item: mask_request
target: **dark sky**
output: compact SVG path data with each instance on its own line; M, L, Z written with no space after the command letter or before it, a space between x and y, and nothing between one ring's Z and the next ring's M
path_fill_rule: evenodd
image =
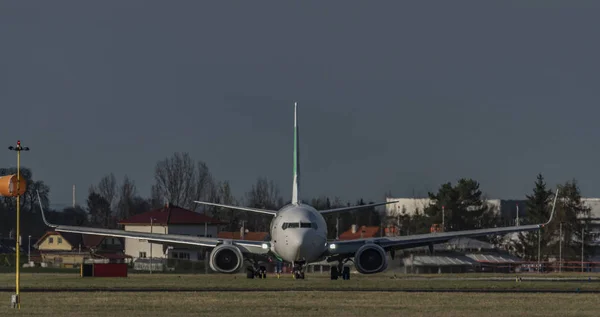
M84 204L89 184L96 184L105 173L113 172L120 182L125 173L135 180L140 193L149 197L155 163L177 151L188 151L195 159L205 161L217 179L230 181L237 197L246 192L260 175L276 181L285 199L291 198L293 102L298 101L301 127L302 199L320 195L338 196L345 200L380 200L389 189L394 195L408 197L437 188L441 183L467 177L480 181L483 191L492 198L522 198L531 191L537 173L544 173L550 186L576 177L585 196L598 196L600 169L599 47L599 2L551 1L383 1L341 2L186 1L4 1L0 3L0 101L3 116L0 143L7 147L19 139L33 150L23 155L22 164L33 169L34 177L50 184L52 205L70 204L73 183L78 187L77 201ZM5 150L0 166L15 165L14 153Z

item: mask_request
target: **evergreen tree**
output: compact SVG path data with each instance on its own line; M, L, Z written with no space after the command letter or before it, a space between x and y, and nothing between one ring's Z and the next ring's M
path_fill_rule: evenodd
M454 187L449 183L443 184L436 194L429 192L429 197L433 202L426 208L425 213L429 218L432 223L442 224L442 220L445 224L444 231L454 231L475 229L493 227L497 225L499 218L485 202L482 196L482 192L479 188L479 183L471 179L460 179ZM442 215L442 207L444 207L444 215Z
M534 189L532 195L527 195L525 222L528 224L542 223L547 221L551 211L551 204L554 194L546 188L546 184L542 174L538 174ZM540 231L524 232L518 232L517 239L513 244L513 250L518 256L528 260L536 260L538 255L538 237L541 250L542 259L547 258L543 256L546 254L549 237L549 229L543 227ZM537 236L541 233L541 237Z
M556 208L555 218L547 227L549 244L545 250L548 256L552 255L558 258L560 253L561 222L562 224L562 256L564 261L577 261L581 260L582 237L582 230L588 225L591 208L587 207L582 201L581 193L576 180L571 181L559 186L559 195ZM589 244L584 241L584 257L591 255L592 249Z

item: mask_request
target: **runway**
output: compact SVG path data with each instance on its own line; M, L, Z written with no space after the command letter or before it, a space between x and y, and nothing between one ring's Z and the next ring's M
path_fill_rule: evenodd
M455 280L468 281L485 281L504 282L502 281L510 282L514 282L517 277L403 277L399 279L406 280L416 280L423 281L427 280L436 281L451 281ZM521 281L550 282L596 282L594 283L600 282L600 277L520 277Z
M104 289L100 288L25 288L20 290L21 293L45 293L68 292L82 293L97 292L124 292L128 293L135 292L376 292L387 293L391 292L404 293L566 293L577 293L600 294L600 290L581 290L577 288L571 290L567 289L512 289L508 288L504 289L447 289L415 288L411 289L403 288L387 288L383 289L355 288L272 288L265 289L255 288L108 288ZM15 292L14 288L0 288L0 292Z

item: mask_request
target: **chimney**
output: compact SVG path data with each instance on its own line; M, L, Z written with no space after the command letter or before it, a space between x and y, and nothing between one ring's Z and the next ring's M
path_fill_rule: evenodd
M354 234L355 234L357 230L357 226L356 224L352 224L351 228L351 232Z

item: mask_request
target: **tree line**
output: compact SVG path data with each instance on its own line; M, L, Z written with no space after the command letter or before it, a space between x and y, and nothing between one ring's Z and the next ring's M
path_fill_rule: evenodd
M134 181L125 174L120 183L112 172L107 174L96 183L90 186L85 204L58 210L49 209L49 186L41 180L35 180L31 168L21 168L22 177L26 179L27 189L20 201L22 213L22 236L40 237L48 228L42 223L35 190L39 190L42 203L50 221L66 225L81 225L117 229L119 221L149 210L162 207L167 203L191 210L201 212L228 223L223 229L227 231L238 231L243 221L245 228L251 231L269 231L270 216L261 214L195 204L194 200L275 210L290 202L282 198L278 187L274 182L260 176L243 197L236 197L232 194L229 181L216 179L204 161L194 161L189 154L176 152L171 156L157 162L154 171L154 182L149 197L145 197L138 192ZM352 224L372 226L397 226L401 235L429 233L432 224L442 224L442 217L445 231L454 231L505 226L511 224L512 216L496 212L488 205L478 182L472 179L460 179L456 184L448 183L442 184L436 192L429 192L430 205L409 215L404 209L398 214L384 217L374 208L325 216L330 239L335 239L337 235L349 229ZM589 224L588 220L580 221L590 215L590 208L584 205L576 179L559 185L560 190L556 208L555 221L541 230L540 244L542 257L557 255L560 244L558 231L562 221L562 250L565 258L576 258L581 255L582 240L586 258L593 253L589 241L582 232ZM537 176L532 193L526 196L526 212L520 224L544 223L548 219L555 193L547 187L542 174ZM530 260L537 260L538 242L538 232L518 233L515 241L509 241L508 236L487 236L484 240L510 249L517 255ZM16 199L4 197L0 201L0 237L14 234ZM317 210L372 203L359 198L354 202L344 202L339 199L322 196L303 201L314 206ZM16 173L16 168L0 168L0 176Z
M30 168L21 167L21 175L27 182L26 193L20 198L22 227L22 238L27 236L40 237L48 229L42 221L35 191L39 190L43 206L49 221L65 225L88 226L106 228L118 228L119 221L155 208L162 208L168 203L172 206L177 206L190 210L204 213L214 218L228 223L223 229L227 231L238 231L242 223L249 231L268 231L271 217L267 215L196 204L193 200L200 200L217 203L275 210L290 202L282 198L278 186L272 181L260 176L243 197L236 197L232 194L229 181L219 181L211 172L205 162L193 160L189 154L177 152L171 156L157 162L154 169L154 181L149 197L139 193L134 180L125 174L120 182L113 173L107 173L95 184L90 185L85 203L57 210L50 208L49 196L50 188L41 179L36 181ZM335 238L335 224L340 223L340 233L353 223L377 226L381 224L379 213L373 208L359 213L346 213L340 216L340 220L328 218L328 222L333 224L330 231L330 238ZM0 237L14 236L16 203L15 198L3 197L0 201L0 215L3 220L0 224ZM308 201L318 209L351 206L350 202L343 204L339 198L332 199L321 197ZM16 168L0 169L0 175L16 174ZM355 204L367 204L363 199L358 199Z
M551 257L558 257L562 239L562 254L564 259L581 260L582 246L585 259L593 254L592 239L589 229L591 208L584 204L577 181L573 179L557 186L559 190L553 221L539 231L519 232L513 240L510 234L506 235L487 236L481 239L508 250L514 254L527 260L538 260L538 243L541 260L546 261ZM402 234L430 233L431 224L442 224L442 216L445 231L469 230L513 225L513 215L496 211L486 201L477 181L470 179L461 179L454 185L447 183L441 185L436 193L428 192L430 204L421 210L417 210L412 214L408 214L405 208L398 214L387 218L388 222L397 222ZM526 195L526 211L519 225L544 223L549 219L556 193L548 188L543 176L538 173L532 193Z

